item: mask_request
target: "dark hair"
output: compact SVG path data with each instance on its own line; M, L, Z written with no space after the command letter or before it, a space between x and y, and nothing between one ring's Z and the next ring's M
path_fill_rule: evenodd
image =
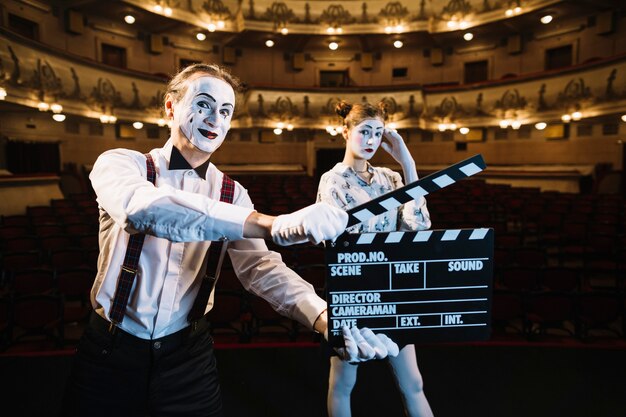
M386 112L383 103L376 105L367 102L351 104L343 100L337 104L335 110L338 115L342 117L344 125L348 130L359 124L364 120L369 119L379 119L384 123L386 119Z
M222 80L229 84L233 89L235 93L239 93L241 91L242 87L241 81L233 75L225 68L215 64L196 63L186 67L173 76L167 86L164 97L167 97L168 94L172 96L176 102L178 100L186 93L186 87L185 83L193 74L200 73L204 73L208 75Z

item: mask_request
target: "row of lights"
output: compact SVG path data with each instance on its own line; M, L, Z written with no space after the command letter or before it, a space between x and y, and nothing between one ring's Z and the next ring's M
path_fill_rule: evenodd
M46 111L51 110L53 114L52 118L56 121L61 122L65 120L66 116L62 114L63 106L57 103L49 104L43 101L37 104L38 111ZM515 130L519 129L522 125L522 121L510 119L503 119L499 122L499 126L504 129L510 127ZM569 114L565 114L561 116L561 120L566 123L572 121L578 121L582 119L583 115L581 111L575 111ZM289 131L293 130L294 126L290 123L286 124L279 122L273 132L279 136L285 128ZM99 118L102 124L112 124L117 122L117 117L113 115L103 114ZM334 136L342 132L344 126L337 126L327 125L325 130L330 134ZM456 130L458 126L454 123L442 123L438 125L438 131ZM161 118L157 122L158 127L162 127L166 126L171 127L172 122ZM0 101L6 99L7 93L6 88L0 87ZM535 124L535 128L539 130L545 129L548 125L544 122L539 122ZM143 123L138 121L133 123L133 127L137 129L143 128ZM462 127L458 130L463 134L467 134L470 128ZM388 123L389 129L396 129L395 123ZM623 122L626 122L626 113L620 117Z
M517 7L505 10L505 14L508 18L509 17L520 14L522 12L522 8L519 6L517 6Z
M37 104L38 110L42 112L52 111L53 115L52 116L53 120L58 122L62 122L66 119L66 115L62 114L63 106L57 103L50 104L46 102L42 101Z
M546 15L540 18L541 23L545 24L549 24L553 19L554 18L550 15ZM464 40L469 42L470 41L474 38L474 34L470 32L466 32L465 34L464 32L463 38Z
M153 8L154 11L160 14L164 14L166 16L171 16L173 11L172 10L170 7L164 7L160 5L156 4Z
M459 22L455 21L448 22L448 26L452 28L457 28L463 29L468 26L467 22L463 21ZM463 39L468 42L474 39L474 34L471 32L467 32L463 34ZM551 22L553 18L551 15L544 15L540 20L543 24L547 24ZM398 49L403 47L404 43L400 40L393 41L393 46ZM329 43L329 49L334 50L338 49L338 43L334 41ZM265 42L268 47L274 46L274 41L269 40ZM453 24L451 27L451 22ZM386 33L391 33L390 31Z
M220 20L215 23L209 23L207 26L207 30L212 33L216 31L218 29L224 29L225 25L225 21L221 20ZM196 34L196 38L200 41L204 41L207 37L205 33L203 32L199 32Z
M447 22L447 27L453 30L462 29L466 29L469 25L469 21L454 18ZM401 24L393 26L389 25L384 28L385 33L389 34L394 33L404 33L404 26ZM210 32L214 32L218 29L222 29L226 26L224 20L219 20L215 23L209 23L206 28ZM173 11L170 7L164 7L160 5L155 5L153 9L156 12L167 16L171 16ZM340 26L336 27L330 26L325 30L329 34L342 34L344 29ZM511 9L507 9L505 15L510 17L521 13L523 9L519 6ZM135 24L136 18L132 15L127 15L123 18L127 24ZM550 15L545 15L539 20L544 24L550 23L554 18ZM206 40L206 33L198 32L195 37L200 41ZM473 34L468 32L462 37L467 41L473 40ZM280 34L286 35L290 31L284 26L279 29ZM397 49L402 47L402 41L397 41L393 44ZM269 40L265 42L268 47L275 45L273 41Z
M294 125L290 123L286 124L282 122L278 122L275 127L273 131L274 135L280 135L282 134L284 129L291 131L294 129Z

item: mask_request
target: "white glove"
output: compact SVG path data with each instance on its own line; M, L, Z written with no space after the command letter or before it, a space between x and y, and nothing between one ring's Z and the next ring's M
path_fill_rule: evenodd
M394 341L384 334L380 333L381 334L376 334L376 336L385 347L387 349L388 355L388 356L393 357L394 357L398 356L399 352L399 347Z
M383 334L376 335L368 328L359 329L355 327L349 329L345 325L342 329L344 340L345 348L338 348L337 351L342 359L351 363L358 363L373 359L383 359L388 356L397 356L399 352L398 346L389 338Z
M282 215L276 217L272 225L271 234L273 240L277 245L285 246L302 243L309 241L316 244L326 240L334 239L345 231L348 221L348 214L344 211L326 203L316 203L290 214Z
M387 141L381 142L381 147L388 153L400 164L404 167L405 165L413 163L414 164L413 159L402 137L396 130L385 128L384 133L384 137Z

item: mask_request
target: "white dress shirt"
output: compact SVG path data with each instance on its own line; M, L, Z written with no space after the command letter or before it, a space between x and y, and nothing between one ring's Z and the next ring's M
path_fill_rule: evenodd
M146 234L136 276L121 329L143 339L160 338L188 326L187 316L193 304L206 268L204 261L211 240L228 239L228 251L235 271L245 289L266 299L278 312L311 328L316 318L326 308L326 302L316 295L313 287L286 266L278 253L269 251L263 239L243 239L243 226L246 219L254 210L246 189L236 182L233 204L219 202L223 174L209 162L204 179L193 169L169 169L173 146L169 140L163 148L153 149L150 153L155 161L156 173L156 188L147 179L146 158L142 153L125 149L116 149L105 152L97 160L90 175L100 209L100 222L98 271L91 293L92 304L97 313L107 319L129 239L129 233L142 233ZM212 308L215 294L211 295L206 311Z
M322 175L318 189L317 201L329 203L346 211L403 186L401 176L394 171L384 167L374 167L367 163L367 169L372 176L369 182L359 177L353 168L343 163L337 163L332 169ZM430 215L427 208L425 197L405 203L396 210L391 210L348 228L347 232L354 233L424 230L430 228L431 224Z

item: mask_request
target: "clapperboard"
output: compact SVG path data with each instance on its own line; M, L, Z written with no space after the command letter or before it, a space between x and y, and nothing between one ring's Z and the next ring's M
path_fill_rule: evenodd
M343 342L341 326L368 327L376 333L383 333L399 343L437 342L483 340L489 338L493 266L493 230L486 228L469 229L351 234L345 233L334 242L326 242L327 286L329 341L332 346L341 346ZM465 160L384 195L348 211L350 226L398 207L402 204L438 190L484 170L485 164L480 154Z

